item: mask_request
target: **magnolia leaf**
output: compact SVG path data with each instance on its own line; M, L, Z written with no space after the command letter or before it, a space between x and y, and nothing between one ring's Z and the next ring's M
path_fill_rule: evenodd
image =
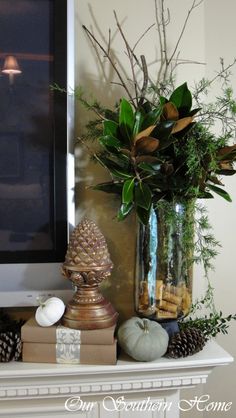
M99 155L96 155L96 159L100 162L99 163L110 170L114 168L122 171L122 170L126 171L127 163L129 163L129 159L124 155L122 155L121 153L116 155L116 161L113 160L103 155L97 156Z
M233 163L230 161L220 161L218 164L218 165L220 168L221 169L228 170L232 170L233 168Z
M151 191L149 187L146 183L140 182L136 185L135 190L135 201L137 205L147 210L150 208L152 199L152 195Z
M99 138L99 141L102 146L109 147L113 147L117 149L119 149L121 145L120 141L116 138L111 135L106 135Z
M187 83L185 82L174 90L169 99L170 102L174 103L177 108L183 108L187 110L185 111L190 111L192 104L192 97L191 93L188 88Z
M172 136L171 135L168 139L162 140L161 139L160 144L158 150L158 151L162 150L168 147L172 144L177 141L176 137Z
M236 144L235 144L231 146L226 146L222 148L218 151L218 155L223 155L231 153L232 151L236 151Z
M143 116L141 112L140 111L136 111L135 116L135 120L134 124L133 133L134 139L140 130L143 120Z
M218 187L207 183L207 187L211 190L213 191L222 197L229 202L232 202L232 200L229 194L224 190Z
M123 186L122 193L122 202L123 204L127 204L133 201L133 197L134 183L135 178L131 179L126 180Z
M187 127L191 122L192 124L193 118L194 117L184 117L186 118L179 119L175 124L171 132L173 134L174 134L181 131Z
M116 138L118 129L118 125L115 121L111 120L104 120L103 123L103 136L110 135Z
M161 107L162 106L169 101L163 96L160 96L159 99Z
M122 169L110 168L109 169L110 173L114 176L121 179L129 179L133 177L132 175L122 171Z
M161 166L159 165L161 164L151 164L143 162L139 164L138 167L145 171L153 173L156 173L156 171L159 171Z
M156 126L157 125L152 125L148 127L144 130L140 132L135 136L134 141L135 142L144 137L149 137L151 133L152 133Z
M155 137L160 138L161 138L161 141L167 140L168 139L175 124L175 121L161 121L156 127L154 133Z
M140 155L142 156L137 156L136 159L136 163L139 164L143 162L152 164L153 163L157 163L162 161L156 157L148 155Z
M113 182L105 182L107 183L103 183L97 184L98 185L92 187L93 190L97 190L102 191L108 193L121 194L123 185L123 183Z
M189 116L193 116L198 113L201 109L202 108L198 108L191 110L188 115Z
M211 193L204 191L200 191L198 194L198 198L201 198L199 199L203 198L205 199L214 198L214 197Z
M120 152L127 157L130 157L131 155L131 151L125 148L120 148Z
M143 123L142 124L142 128L145 129L149 127L149 126L156 125L160 118L160 116L162 112L162 105L160 105L160 106L148 112L144 117Z
M136 207L136 212L139 220L143 225L147 225L150 217L151 205L149 209L147 209L147 210L139 206Z
M230 176L236 174L236 170L232 169L220 169L222 170L217 170L216 173L220 175Z
M131 211L133 207L133 203L130 203L126 204L122 204L118 212L117 217L118 221L121 221L125 219Z
M234 160L236 157L236 144L232 146L227 146L220 149L218 152L217 156L218 160L225 160L229 159L230 160Z
M149 137L143 137L137 140L135 146L135 150L136 154L149 154L153 152L158 148L159 144L159 140L148 136Z
M179 113L174 103L168 102L163 107L163 111L162 116L167 120L178 120L179 118Z
M120 105L119 120L119 126L121 131L124 138L130 140L132 136L134 123L134 115L133 110L131 105L127 100L123 98L121 101Z
M209 178L209 182L210 181L215 184L224 186L224 184L217 178L219 177L214 176L210 176Z

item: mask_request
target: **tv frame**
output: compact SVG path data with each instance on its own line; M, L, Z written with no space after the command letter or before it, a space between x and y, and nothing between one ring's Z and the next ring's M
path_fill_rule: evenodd
M65 255L60 251L50 255L47 251L42 251L41 255L27 253L18 255L15 263L13 263L9 254L6 263L0 265L0 307L38 306L40 300L53 296L57 296L61 298L66 302L71 296L73 292L71 284L67 281L63 279L60 267ZM56 106L60 106L66 99L66 126L59 127L65 130L64 134L67 136L67 144L66 157L61 156L66 159L66 178L55 182L55 188L62 187L66 190L67 196L67 207L62 208L58 205L55 212L56 219L60 219L67 211L67 215L63 222L66 222L66 226L67 236L59 230L58 239L68 240L71 231L75 224L74 182L74 156L73 152L74 134L74 100L73 95L61 95L56 102ZM66 68L67 76L67 91L73 91L75 83L74 64L74 0L66 0L67 12L67 27L57 33L57 39L54 46L59 49L55 54L60 55L60 45L66 38L67 60ZM55 78L59 85L62 80L58 72ZM59 169L60 163L55 170ZM61 1L56 0L58 4Z

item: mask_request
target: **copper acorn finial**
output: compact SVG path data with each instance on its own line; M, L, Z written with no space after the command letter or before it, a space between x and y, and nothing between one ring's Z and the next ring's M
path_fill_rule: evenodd
M87 219L83 219L77 226L74 230L70 238L69 244L64 263L65 267L69 266L88 267L102 267L106 270L108 265L112 269L112 264L106 242L104 236L94 222Z
M102 280L110 275L113 266L104 236L94 222L85 218L77 226L71 235L64 263L62 269L64 276L72 281L77 289L73 299L67 306L66 312L63 317L63 325L73 328L80 329L85 329L104 328L113 325L116 321L117 315L110 303L106 301L99 291L98 286Z

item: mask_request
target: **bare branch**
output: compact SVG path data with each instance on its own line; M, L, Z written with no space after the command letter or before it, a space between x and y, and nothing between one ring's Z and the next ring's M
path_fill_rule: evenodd
M109 61L112 67L115 71L119 79L129 98L135 107L135 104L132 97L132 96L129 91L118 69L113 61L110 56L104 48L91 32L90 33L89 29L84 25L82 26L86 33L89 39L93 46L94 46L93 42L91 41L94 41L96 45L98 45L101 50L104 54L104 55Z
M117 26L125 44L128 56L130 63L134 87L136 100L136 101L138 105L138 98L137 81L135 73L134 68L133 56L131 48L125 36L121 26L117 17L117 15L115 11L113 11L115 18Z
M194 0L190 9L189 9L186 17L181 31L178 39L171 56L170 57L168 61L171 62L174 56L175 55L181 40L185 31L186 27L187 24L191 14L193 10L199 6L205 0L200 0L197 2Z
M165 0L162 0L161 5L161 24L163 36L163 50L165 66L165 70L163 76L164 81L166 79L169 62L167 52L167 47L166 30L166 23L169 20L165 21L164 4Z
M132 53L134 53L134 49L135 50L137 46L140 42L145 36L155 25L155 23L154 23L148 27L138 39L134 45L132 49Z
M141 55L141 59L143 70L143 85L141 91L141 96L138 104L139 104L140 107L143 103L144 99L148 84L148 70L146 60L144 55Z
M158 33L158 37L160 49L160 65L157 78L157 84L158 84L161 77L162 70L164 63L163 45L163 42L161 28L161 23L159 17L157 0L155 0L155 14L156 22Z
M108 55L110 55L110 51L111 41L111 30L109 27L108 39L107 54Z

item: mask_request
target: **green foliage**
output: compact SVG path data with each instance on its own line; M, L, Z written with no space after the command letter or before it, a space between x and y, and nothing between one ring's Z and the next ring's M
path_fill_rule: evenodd
M208 215L206 209L203 205L196 204L195 229L195 234L196 238L194 244L194 263L202 263L206 277L208 277L209 270L214 269L212 262L218 253L218 248L220 247L220 243L216 240L212 232L212 228L209 222ZM209 298L209 292L208 295Z
M191 318L193 317L188 317L188 319L184 321L179 323L181 331L191 327L200 329L205 335L206 339L209 339L216 336L218 333L227 334L231 319L232 320L236 320L236 314L231 314L227 316L223 316L223 313L220 311L219 313L215 312L210 312L209 315L205 315L201 317Z
M214 135L210 128L213 122L215 112L219 118L219 105L223 110L222 119L230 109L231 117L236 110L236 105L232 97L232 90L229 88L225 90L224 98L219 99L215 106L199 107L199 102L196 98L196 90L201 96L209 85L206 81L199 86L195 86L195 92L191 93L186 82L179 86L166 97L160 95L155 105L147 100L143 101L137 108L123 97L114 110L104 109L95 101L87 103L80 91L78 96L88 110L94 110L98 118L88 123L86 136L82 139L95 139L102 149L94 154L97 162L103 165L109 172L111 176L110 186L95 186L95 190L100 190L117 193L120 197L120 201L122 206L118 216L119 220L124 219L131 211L135 210L141 222L147 222L150 206L162 198L168 202L201 198L212 198L216 194L231 202L230 196L226 192L219 176L224 175L233 175L236 171L233 167L236 156L236 145L229 146L228 141L230 133L229 129L219 136ZM114 183L119 179L122 187L114 187ZM198 106L192 108L193 103Z
M183 113L189 112L192 106L192 96L189 90L186 82L174 90L169 99L170 102L174 103L177 108L179 109L183 109Z

